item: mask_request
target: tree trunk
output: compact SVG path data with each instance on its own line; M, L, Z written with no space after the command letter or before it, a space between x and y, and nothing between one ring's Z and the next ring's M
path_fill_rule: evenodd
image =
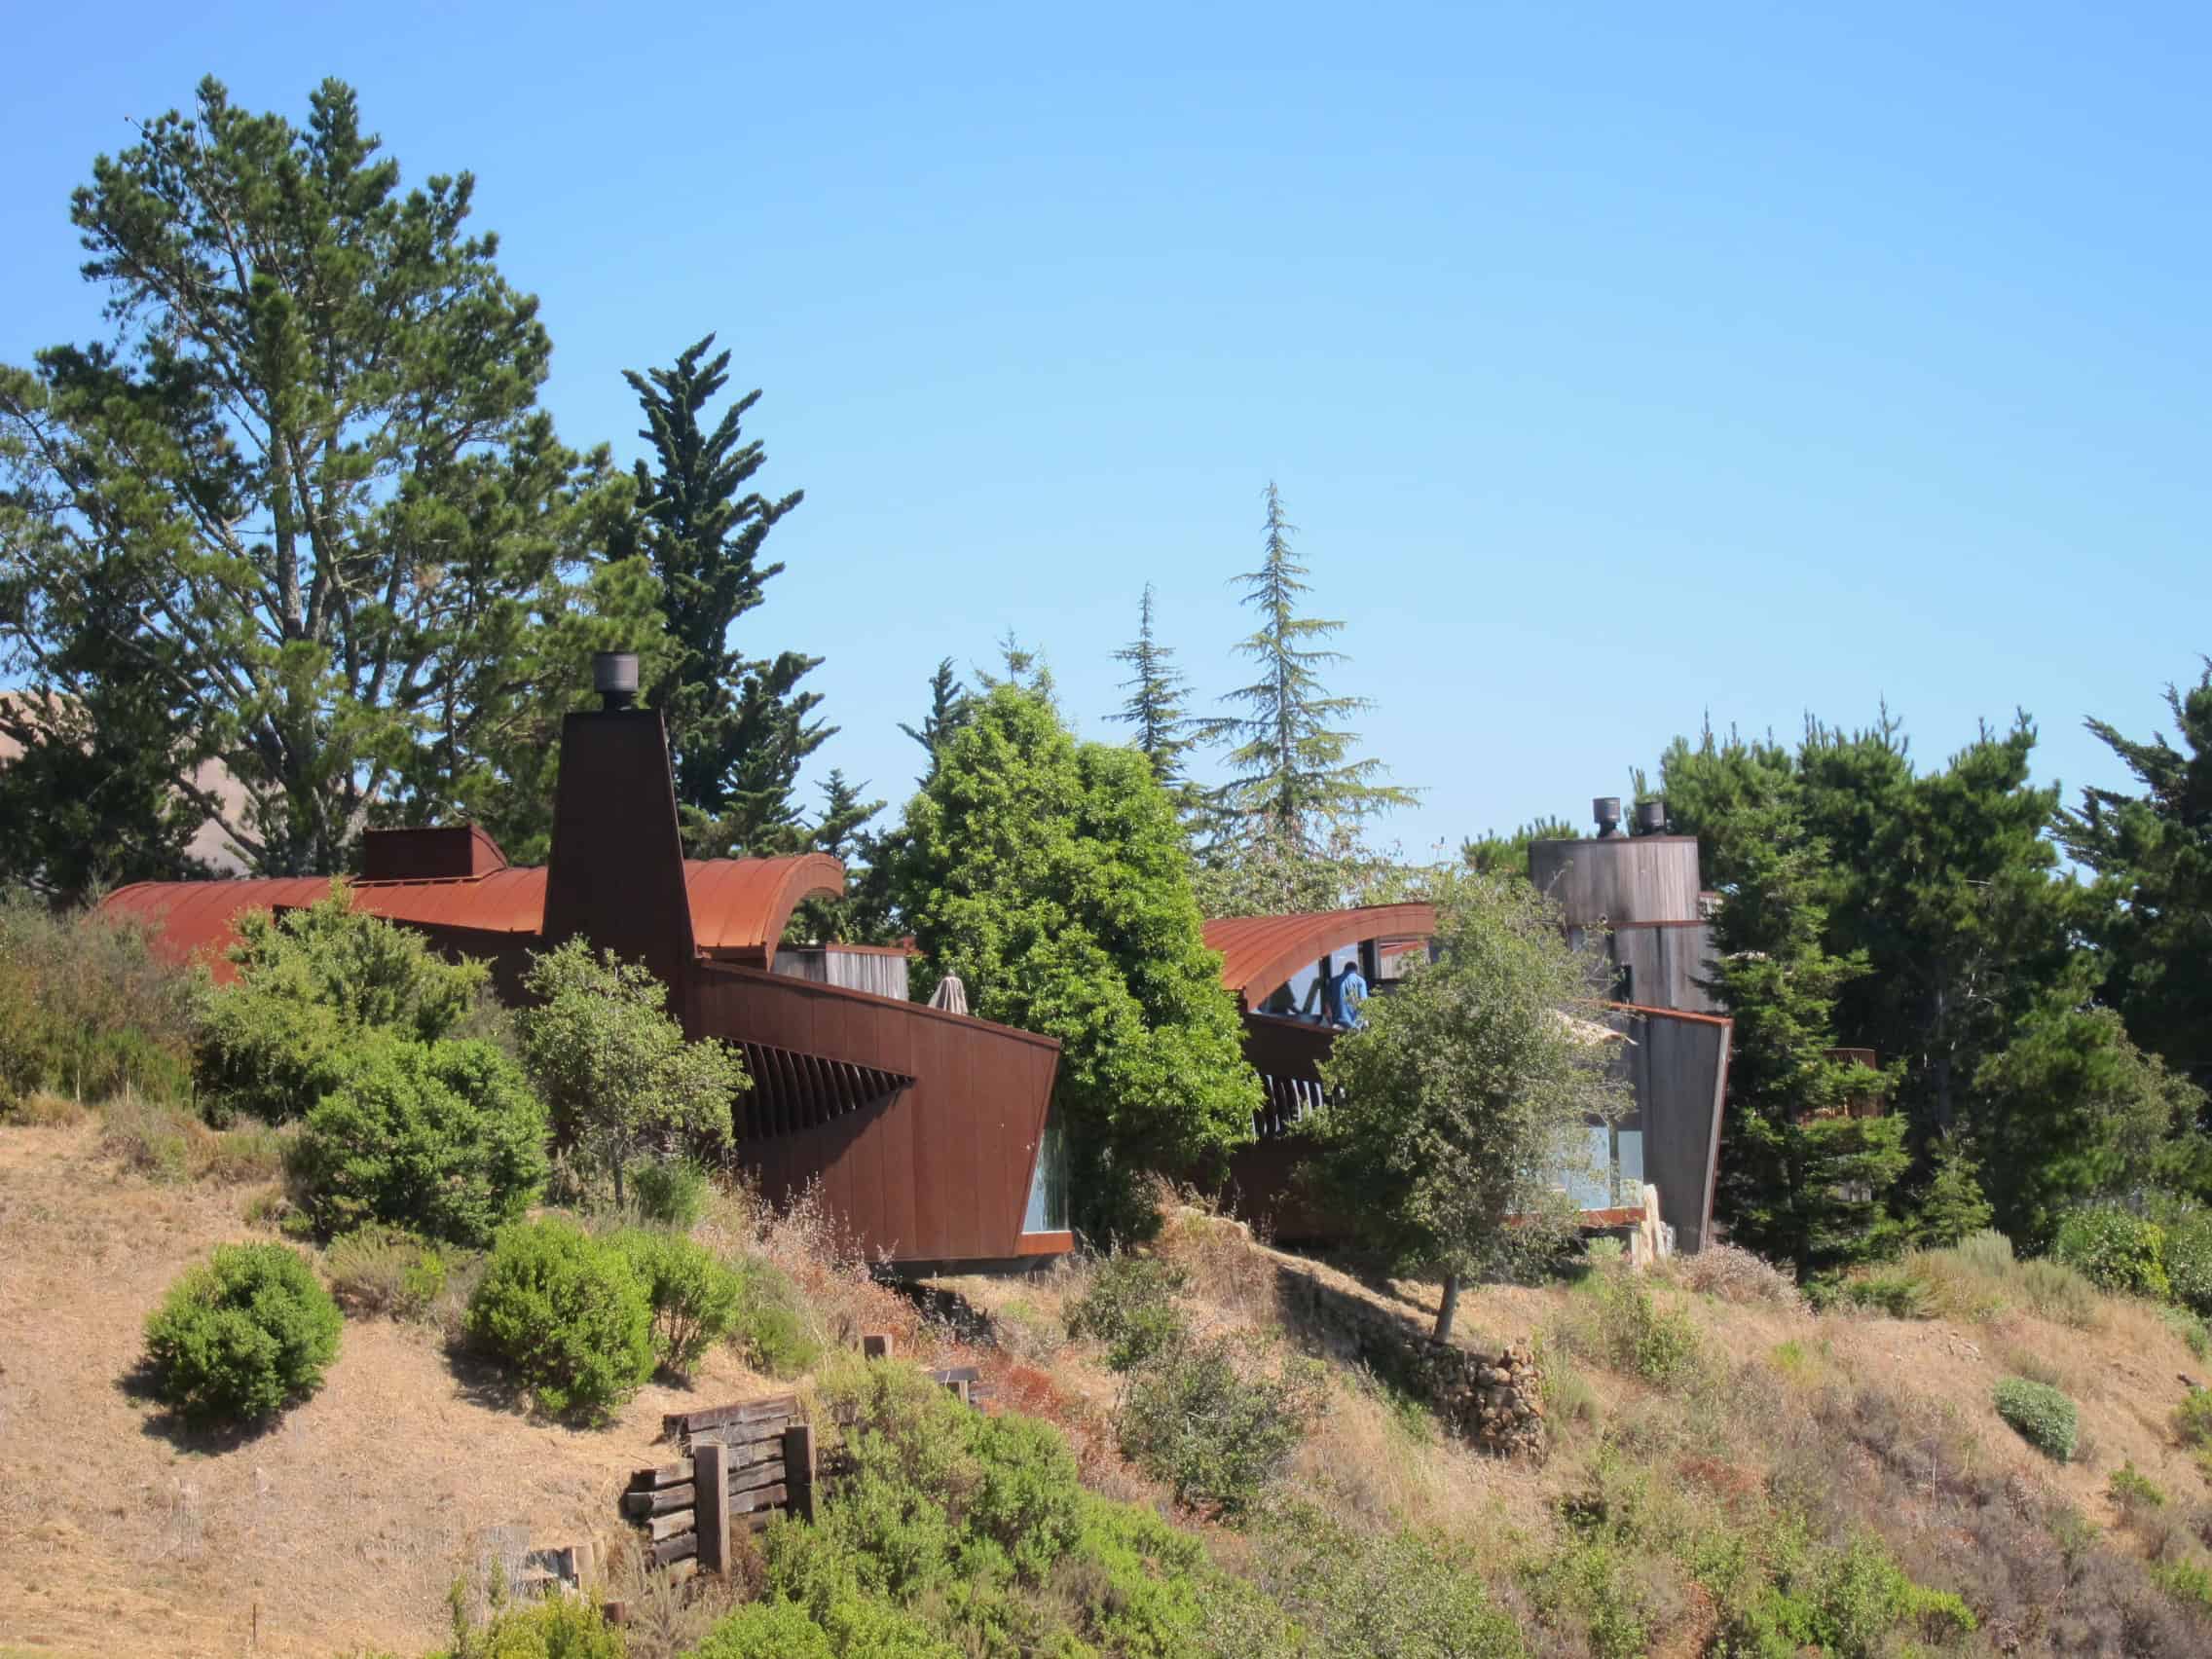
M1460 1279L1457 1273L1447 1273L1443 1278L1442 1299L1432 1335L1437 1342L1449 1342L1459 1299Z
M625 1209L625 1202L624 1159L617 1158L612 1161L612 1167L615 1206L618 1214Z

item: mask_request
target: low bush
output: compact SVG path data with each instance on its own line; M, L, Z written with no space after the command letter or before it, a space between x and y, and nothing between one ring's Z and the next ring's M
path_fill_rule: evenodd
M155 1181L172 1183L190 1180L198 1161L198 1144L209 1138L209 1131L179 1108L129 1090L104 1102L99 1109L101 1150L131 1171Z
M2168 1500L2163 1491L2135 1468L2129 1459L2109 1478L2107 1495L2125 1519L2141 1511L2162 1508Z
M510 1227L499 1235L482 1279L469 1301L464 1322L467 1334L502 1361L547 1413L602 1420L648 1381L656 1365L649 1299L623 1250L562 1221L546 1220Z
M626 1170L629 1198L640 1220L649 1225L687 1232L704 1216L713 1189L708 1170L694 1160L678 1159L642 1161Z
M1580 1282L1555 1336L1571 1351L1579 1352L1614 1370L1637 1376L1665 1388L1687 1384L1700 1372L1705 1356L1695 1323L1674 1298L1662 1299L1641 1276L1621 1265L1591 1272Z
M590 1602L565 1597L497 1607L487 1620L477 1624L466 1617L461 1596L455 1596L454 1646L430 1659L625 1659L627 1647L621 1631L608 1624L600 1608Z
M2163 1260L2172 1298L2199 1315L2212 1314L2212 1213L2193 1208L2167 1217Z
M1900 1319L1928 1319L1936 1316L1934 1290L1925 1278L1908 1271L1877 1270L1856 1273L1837 1284L1834 1299L1841 1305Z
M822 1345L811 1332L798 1287L778 1266L762 1257L748 1257L733 1264L741 1288L732 1336L750 1369L778 1378L793 1378L812 1367L821 1356Z
M2017 1261L2010 1241L1999 1232L1983 1230L1947 1248L1911 1250L1890 1272L1924 1284L1934 1312L1966 1322L1986 1322L2014 1308L2024 1308L2036 1315L2077 1329L2093 1328L2099 1317L2097 1288L2075 1268L2047 1258Z
M1958 1594L1930 1590L1912 1581L1877 1538L1862 1532L1842 1549L1824 1549L1788 1530L1770 1577L1740 1602L1724 1624L1725 1651L1763 1654L1821 1653L1842 1659L1868 1659L1894 1651L1895 1637L1904 1631L1936 1639L1974 1632L1979 1621Z
M189 1270L171 1288L145 1327L149 1366L157 1397L193 1421L250 1421L266 1418L317 1388L339 1346L343 1315L301 1255L279 1244L217 1245L206 1263Z
M486 1043L456 1040L425 1043L387 1038L362 1040L333 1089L310 1111L290 1160L303 1206L324 1237L375 1222L400 1227L462 1245L485 1245L499 1227L521 1216L542 1187L546 1170L544 1111L508 1056Z
M710 1250L679 1233L630 1229L614 1238L645 1291L651 1313L651 1343L660 1367L682 1375L735 1328L747 1287L744 1278Z
M432 1313L446 1290L451 1269L447 1257L435 1244L398 1229L372 1225L335 1239L324 1252L323 1267L336 1299L349 1312L422 1320Z
M2212 1610L2212 1570L2201 1562L2178 1559L2153 1565L2150 1569L2152 1579L2162 1590L2175 1599L2197 1608Z
M2158 1223L2106 1205L2073 1210L2060 1221L2049 1254L2057 1261L2075 1268L2102 1289L2163 1300L2171 1290L2164 1263L2165 1231Z
M41 1089L90 1104L127 1091L161 1101L184 1101L190 1095L192 1043L199 1016L202 976L165 963L153 952L151 935L137 920L97 911L56 912L32 894L11 889L0 893L0 1119Z
M1123 1453L1171 1488L1178 1502L1229 1515L1247 1510L1285 1466L1321 1413L1326 1397L1326 1375L1316 1362L1288 1357L1268 1368L1255 1347L1219 1340L1176 1344L1135 1371L1116 1419Z
M2200 1361L2212 1358L2212 1328L2208 1328L2205 1319L2194 1311L2179 1308L2165 1307L2158 1309L2160 1320L2188 1348L2193 1356Z
M1066 1309L1066 1324L1071 1337L1104 1343L1108 1367L1118 1372L1130 1371L1184 1340L1186 1321L1174 1299L1185 1286L1186 1276L1177 1266L1159 1257L1124 1251L1109 1255L1099 1263L1085 1293Z
M2055 1386L2011 1376L1998 1382L1993 1393L1993 1403L2000 1417L2033 1446L2060 1463L2069 1460L2076 1450L2079 1432L2078 1415L2074 1402Z
M305 1113L341 1084L360 1040L379 1035L426 1044L447 1036L472 1011L489 977L479 962L448 963L417 931L352 909L343 883L334 883L330 895L313 905L282 912L247 911L237 922L240 942L230 952L238 982L206 997L193 1053L203 1109L218 1124L243 1112L275 1123Z
M2193 1388L2175 1412L2173 1421L2176 1434L2185 1445L2199 1449L2212 1449L2212 1390Z
M1801 1307L1802 1298L1793 1276L1750 1250L1731 1244L1710 1244L1695 1253L1666 1258L1666 1274L1691 1291L1735 1304L1767 1304L1786 1309Z

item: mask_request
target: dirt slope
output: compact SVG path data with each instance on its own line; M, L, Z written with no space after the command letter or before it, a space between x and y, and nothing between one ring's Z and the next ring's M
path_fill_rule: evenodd
M268 1432L242 1441L180 1436L158 1407L132 1392L144 1318L178 1272L217 1241L250 1239L238 1188L152 1186L96 1157L92 1128L0 1127L0 1648L42 1654L326 1654L375 1646L418 1654L445 1633L445 1594L480 1528L525 1522L535 1545L560 1545L614 1531L613 1497L656 1436L662 1412L773 1389L721 1354L689 1391L650 1386L605 1431L573 1431L533 1420L485 1379L457 1371L434 1332L379 1320L350 1320L324 1389Z

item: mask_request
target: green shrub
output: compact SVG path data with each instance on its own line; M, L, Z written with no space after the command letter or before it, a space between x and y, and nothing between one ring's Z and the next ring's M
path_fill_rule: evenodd
M710 1250L681 1234L632 1229L615 1237L645 1290L651 1311L651 1342L659 1364L672 1372L684 1373L735 1328L746 1289L745 1280Z
M1101 1261L1085 1294L1066 1309L1066 1323L1071 1338L1099 1341L1108 1346L1107 1365L1116 1372L1127 1372L1183 1341L1187 1325L1174 1300L1188 1280L1180 1269L1161 1258L1120 1251Z
M793 1602L775 1601L750 1604L717 1625L707 1640L691 1651L690 1659L838 1659L839 1650L804 1608Z
M1635 1375L1663 1387L1681 1385L1699 1373L1705 1358L1696 1326L1684 1309L1656 1296L1641 1276L1620 1266L1592 1272L1578 1286L1571 1324L1580 1324L1579 1335L1566 1331L1570 1346L1582 1346L1612 1369Z
M1171 1487L1177 1501L1230 1514L1245 1510L1282 1470L1320 1414L1325 1397L1325 1375L1315 1362L1291 1358L1266 1374L1258 1371L1249 1355L1225 1340L1182 1343L1160 1354L1134 1375L1116 1419L1123 1453Z
M2161 1322L2188 1347L2193 1357L2201 1360L2212 1359L2212 1329L2208 1329L2206 1321L2194 1311L2174 1307L2165 1307L2158 1309Z
M1936 1639L1975 1631L1977 1618L1957 1594L1930 1590L1913 1582L1876 1538L1862 1533L1842 1550L1814 1547L1792 1532L1783 1543L1771 1581L1751 1583L1724 1623L1722 1651L1784 1655L1812 1651L1844 1659L1867 1659L1896 1650L1892 1639L1904 1628Z
M325 1250L323 1266L334 1296L348 1311L417 1320L429 1315L448 1286L449 1261L436 1245L398 1229L373 1225L338 1237Z
M2139 1511L2163 1507L2167 1500L2165 1493L2154 1482L2134 1468L2131 1460L2127 1460L2110 1478L2107 1489L2109 1497L2123 1516L2130 1516Z
M2071 1458L2078 1440L2078 1415L2073 1401L2056 1387L2018 1377L2003 1379L1994 1389L1993 1402L1999 1415L2026 1440L2059 1463Z
M455 1598L455 1641L448 1653L432 1659L625 1659L627 1650L622 1632L607 1623L598 1605L567 1596L500 1607L482 1625L471 1625L463 1615L459 1596Z
M188 1419L199 1421L250 1421L268 1417L319 1387L324 1370L339 1351L342 1313L300 1254L277 1244L217 1245L206 1263L189 1270L171 1288L145 1327L149 1364L157 1396Z
M1837 1299L1851 1307L1879 1312L1898 1319L1927 1319L1935 1316L1933 1289L1924 1277L1906 1272L1864 1272L1843 1280L1837 1288Z
M2175 1412L2173 1420L2176 1433L2185 1445L2196 1448L2212 1448L2212 1390L2193 1388Z
M795 1377L814 1366L823 1348L810 1331L798 1288L783 1271L763 1258L744 1258L733 1266L742 1286L734 1326L734 1339L749 1368L776 1378Z
M2203 1609L2212 1610L2212 1569L2199 1562L2184 1559L2176 1559L2152 1565L2149 1570L2154 1583L2175 1599Z
M2163 1260L2165 1234L2159 1224L2116 1208L2101 1206L2072 1210L2061 1220L2051 1246L2052 1258L2077 1269L2098 1286L2109 1291L2164 1299L2171 1289Z
M2194 1209L2178 1213L2166 1220L2163 1260L2172 1298L2199 1314L2212 1314L2212 1213Z
M88 1104L126 1092L176 1103L190 1098L192 1039L198 1022L203 975L163 961L152 948L153 936L138 919L96 911L55 912L36 896L12 888L0 892L0 1119L42 1088Z
M1515 1620L1494 1603L1486 1588L1487 1566L1472 1547L1447 1536L1395 1529L1379 1532L1346 1525L1315 1505L1295 1503L1270 1509L1258 1518L1253 1567L1261 1588L1305 1629L1311 1653L1402 1656L1451 1655L1457 1659L1518 1659L1524 1650ZM1291 1648L1279 1636L1229 1649L1265 1655ZM1209 1609L1235 1599L1212 1591L1207 1597Z
M628 1170L629 1197L639 1218L646 1223L687 1233L704 1215L713 1187L706 1167L689 1159L643 1161Z
M649 1380L656 1363L651 1338L652 1317L646 1292L619 1245L597 1240L567 1222L545 1220L512 1227L500 1233L483 1277L468 1304L464 1326L469 1335L501 1359L547 1412L601 1420Z
M456 1040L425 1043L387 1038L365 1041L349 1061L334 1088L309 1113L291 1160L306 1211L325 1237L377 1221L464 1245L483 1245L504 1224L520 1217L541 1188L546 1173L544 1111L508 1056L486 1043Z
M208 997L194 1055L204 1108L215 1122L244 1111L274 1122L305 1113L341 1084L352 1050L365 1034L381 1033L423 1044L442 1039L467 1014L489 976L481 962L447 963L418 932L351 909L343 883L334 883L331 896L312 906L283 912L248 911L237 921L241 942L230 953L240 980Z
M156 1182L178 1183L191 1179L197 1160L197 1144L209 1133L182 1109L129 1090L104 1102L99 1108L101 1151L134 1172Z
M1570 1537L1555 1554L1529 1568L1523 1576L1537 1612L1555 1625L1571 1621L1581 1626L1590 1651L1601 1659L1634 1659L1646 1651L1648 1632L1643 1611L1628 1580L1627 1565L1617 1547L1603 1538Z

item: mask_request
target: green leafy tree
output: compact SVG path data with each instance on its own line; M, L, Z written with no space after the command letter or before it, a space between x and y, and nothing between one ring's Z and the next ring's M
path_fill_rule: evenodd
M1244 603L1260 612L1260 626L1235 648L1260 669L1259 679L1223 698L1241 712L1199 722L1203 740L1226 747L1229 778L1211 796L1208 863L1223 866L1254 866L1263 873L1249 885L1255 898L1275 891L1303 896L1338 884L1342 865L1357 856L1361 828L1376 815L1414 802L1414 792L1384 783L1382 762L1352 755L1358 735L1338 723L1373 706L1365 699L1329 693L1321 675L1346 657L1322 643L1343 630L1344 623L1300 614L1309 570L1296 560L1278 491L1271 481L1266 493L1265 551L1261 567L1243 577Z
M208 79L192 112L154 119L119 157L100 157L71 207L118 342L40 351L34 369L0 368L0 632L34 686L74 697L93 716L117 711L122 681L147 679L166 708L174 786L265 873L339 872L366 824L472 809L506 842L528 849L535 820L501 821L516 794L514 771L542 766L558 715L588 695L588 648L657 635L648 571L589 563L627 493L603 451L580 457L562 446L535 401L550 350L533 299L512 289L496 268L497 238L466 234L474 187L469 174L437 175L402 194L398 167L361 129L353 92L332 80L313 92L307 127L240 110ZM193 762L211 755L246 787L243 806L198 783ZM133 633L95 647L96 629L135 618Z
M1315 1149L1311 1175L1331 1204L1400 1270L1437 1274L1445 1287L1435 1335L1449 1339L1462 1278L1535 1259L1572 1235L1578 1208L1562 1187L1563 1177L1588 1165L1589 1126L1616 1120L1628 1106L1625 1087L1581 1016L1597 1011L1604 993L1603 958L1567 945L1555 906L1523 882L1444 871L1434 878L1438 960L1417 968L1392 995L1368 1002L1365 1026L1340 1036L1322 1069L1330 1102L1307 1121Z
M1915 1245L1930 1248L1948 1247L1990 1228L1995 1218L1975 1159L1957 1137L1945 1137L1932 1149L1929 1178L1912 1204L1912 1235Z
M1823 946L1825 914L1816 898L1825 849L1806 835L1789 803L1773 801L1738 821L1744 835L1713 932L1717 962L1712 986L1734 1017L1718 1207L1734 1241L1810 1273L1894 1253L1904 1237L1889 1201L1909 1164L1900 1117L1853 1115L1854 1100L1885 1090L1886 1077L1835 1055L1834 1006L1841 989L1868 970L1864 956L1836 957Z
M649 970L573 940L535 957L524 984L536 1003L515 1017L525 1067L551 1112L556 1135L579 1147L611 1175L617 1206L626 1202L625 1166L643 1152L666 1153L686 1136L726 1147L733 1138L735 1095L750 1086L739 1051L713 1039L687 1043L681 1025L667 1012L665 988Z
M2136 781L2136 793L2098 788L2084 790L2081 809L2064 817L2058 831L2066 850L2095 875L2096 900L2086 922L2106 969L2101 994L2121 1014L2134 1040L2199 1084L2212 1083L2212 663L2193 687L2166 689L2178 743L2157 732L2142 743L2126 738L2108 722L2091 718L2086 726L2123 762Z
M1249 1137L1261 1098L1257 1079L1243 1060L1235 1007L1221 982L1219 957L1204 949L1187 852L1171 804L1143 756L1128 749L1075 741L1042 696L1005 684L975 701L928 785L907 807L897 883L903 910L933 974L958 974L978 1015L1062 1039L1054 1103L1074 1159L1073 1191L1088 1196L1087 1229L1138 1231L1145 1220L1137 1177L1149 1169L1179 1171L1211 1162Z
M711 334L682 352L671 367L624 374L645 411L654 462L636 462L636 542L660 579L661 607L677 651L651 691L669 720L678 794L691 850L707 854L783 852L798 844L799 807L792 796L800 765L835 730L811 718L823 699L798 684L824 659L790 651L753 658L732 642L733 628L763 601L765 584L786 567L760 563L765 540L778 522L804 499L802 491L772 499L748 487L766 461L763 443L743 438L742 421L763 395L756 389L732 401L710 429L701 424L704 410L728 382L729 350L707 357L716 340Z
M1174 648L1158 644L1154 630L1155 590L1148 582L1140 600L1140 626L1136 639L1113 654L1115 660L1129 665L1133 677L1121 685L1128 694L1120 712L1112 718L1132 727L1131 745L1149 760L1161 786L1174 790L1183 783L1184 756L1195 745L1188 706L1188 679L1174 666Z

